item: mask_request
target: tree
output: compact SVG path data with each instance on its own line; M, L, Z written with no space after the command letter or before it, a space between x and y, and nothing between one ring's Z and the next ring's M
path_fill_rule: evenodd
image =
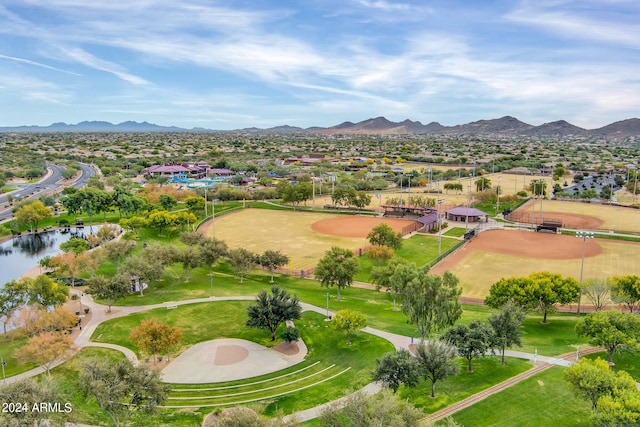
M197 197L191 196L193 197L189 197L185 198L184 202L188 210L191 212L203 210L205 205L205 201L203 197Z
M87 280L87 287L86 292L106 302L108 306L107 312L111 312L111 307L119 300L125 298L131 289L131 279L124 274L120 273L110 278L107 278L103 276L95 276Z
M491 188L491 180L485 177L481 177L474 181L477 193Z
M124 259L132 252L136 245L135 241L131 240L120 239L118 240L112 240L103 244L102 248L105 252L108 259L116 265L117 268L121 261Z
M177 200L173 197L169 195L163 194L162 193L159 197L159 202L164 211L168 211L172 210L177 204Z
M300 333L298 329L294 327L288 326L282 332L281 331L280 338L287 343L287 347L289 347L290 343L296 341L300 338Z
M622 303L626 305L631 313L640 311L640 277L633 275L627 275L625 276L615 276L611 278L612 284L611 295L613 300L617 303Z
M381 383L392 390L395 395L400 385L404 384L408 387L412 387L418 384L420 376L420 366L416 358L412 356L410 352L405 349L401 349L396 352L385 353L381 359L376 359L376 367L372 379Z
M32 329L35 333L50 332L64 332L69 330L78 324L78 317L69 311L66 307L62 306L55 307L52 311L47 311L45 308L34 306L38 312L33 318L37 319ZM28 326L27 329L31 329Z
M396 233L391 226L384 222L383 222L376 226L367 234L367 238L370 244L376 246L386 246L396 250L401 248L402 244L402 235L400 232Z
M34 378L30 378L18 381L2 384L0 387L0 402L22 403L27 402L30 404L42 402L65 402L69 399L60 391L63 388L57 383L49 379L45 381L38 381ZM32 407L28 407L27 411L0 411L0 425L5 426L33 426L56 425L64 425L65 421L69 421L69 414L73 409L70 403L63 403L59 411L53 412L49 412L45 415L39 411L31 411ZM43 421L45 417L49 422Z
M473 372L473 367L472 362L475 357L483 356L491 346L493 337L491 326L478 320L472 320L469 326L460 324L453 327L448 330L443 334L442 339L447 342L455 346L459 355L468 360L467 372Z
M623 313L613 310L590 313L581 319L579 319L576 325L576 331L579 336L586 336L590 338L590 342L594 345L604 347L608 353L608 362L612 364L613 352L625 348L632 348L636 347L640 336L640 317L630 313Z
M203 240L200 244L200 251L204 264L209 267L210 286L212 289L213 279L213 268L219 259L227 254L228 250L226 243L222 241L213 238L209 238Z
M499 348L501 352L501 364L505 365L505 349L515 345L522 346L521 338L522 334L522 322L525 317L525 312L512 304L506 304L499 313L494 313L489 316L488 321L493 330L493 345Z
M612 395L605 395L599 399L597 408L591 419L591 425L601 427L622 427L637 426L640 422L640 394L635 390L625 389L621 391L617 391Z
M16 281L14 280L4 284L4 286L0 288L0 320L3 325L4 336L7 337L7 325L11 323L14 316L18 308L24 304L27 298L27 283L23 280Z
M408 401L399 399L387 390L383 390L379 393L370 395L360 391L352 394L339 402L328 405L320 415L320 426L325 427L364 426L403 427L417 427L420 423L420 419L425 415Z
M90 249L89 244L85 239L77 238L73 238L61 243L59 246L62 251L66 253L72 252L78 255Z
M271 341L275 341L276 337L276 331L280 324L287 321L300 319L302 310L297 295L291 297L289 293L277 286L272 286L270 296L265 290L261 290L256 298L256 302L247 308L248 319L246 323L246 326L264 329L268 329L271 333Z
M31 232L37 230L39 222L43 219L50 218L52 215L51 209L45 206L40 200L21 206L15 213L16 220L20 223L29 226Z
M532 273L529 277L531 281L530 293L532 300L536 301L536 309L543 313L543 323L547 323L547 314L557 311L557 304L568 304L577 302L580 294L580 288L579 284L575 279L568 277L564 278L559 274L554 274L546 272Z
M200 251L197 247L189 247L191 246L178 250L176 253L176 260L182 264L184 270L185 276L185 282L189 282L190 275L191 269L201 266L203 262Z
M331 325L334 330L346 332L347 336L347 344L350 345L351 343L350 337L352 332L358 331L366 327L367 323L365 316L361 313L357 311L353 311L349 309L337 311L331 321Z
M240 278L240 283L243 283L243 279L246 272L255 267L256 263L256 258L255 254L243 248L236 248L228 251L228 260L234 269L235 274Z
M401 285L406 281L397 279L393 280L392 279L398 265L405 265L409 263L403 258L393 257L383 266L374 267L371 272L370 276L377 289L384 288L389 292L389 291L393 293L394 303L393 311L397 311L396 304L397 297L401 292Z
M78 221L77 220L78 215L82 210L82 201L83 195L77 190L68 194L60 199L61 203L68 213L74 216L74 220ZM67 188L72 188L71 186Z
M314 271L314 276L321 280L321 286L328 287L333 286L337 286L337 301L341 301L341 296L340 289L348 287L352 285L354 275L359 271L359 263L354 257L353 251L333 246L330 250L325 252L324 256L320 259Z
M462 290L458 285L459 279L450 272L445 272L443 276L428 274L428 265L419 269L413 264L397 268L392 280L403 280L400 285L403 298L403 305L402 310L416 326L423 342L434 330L439 330L452 325L462 315L462 307L458 300Z
M565 379L571 386L573 390L578 397L585 397L590 401L592 409L596 409L600 398L604 396L611 396L623 390L636 390L635 380L625 371L616 371L611 370L607 362L599 358L594 360L586 358L582 358L577 362L564 371Z
M484 303L490 307L499 309L508 304L511 304L523 310L529 310L533 308L535 301L532 301L526 291L530 282L528 278L524 277L513 277L509 278L503 278L492 285L489 292L489 296L485 299Z
M205 238L202 234L195 232L184 232L180 233L180 241L188 246L197 246L201 244L204 240Z
M43 307L62 305L66 300L69 292L68 287L59 283L45 275L39 275L34 279L27 279L27 292L29 304L38 304Z
M68 252L64 252L53 257L50 262L50 266L56 269L57 273L68 273L71 279L71 286L75 288L75 280L86 268L90 261L91 254L87 253L78 254L73 251Z
M262 266L268 270L271 274L270 284L274 282L274 272L276 269L285 265L289 262L289 257L283 254L279 251L270 250L266 250L263 254L258 257L258 264Z
M611 295L612 285L610 281L606 280L588 280L583 283L581 287L581 292L594 307L595 311L602 311L611 301Z
M417 346L416 350L417 354L416 356L421 368L422 376L431 382L431 397L435 399L435 385L437 381L442 380L450 376L455 375L459 372L459 364L455 359L456 355L456 351L454 347L444 342L435 340L431 340L428 344L424 342Z
M154 318L141 320L141 323L130 332L129 339L133 342L144 352L152 355L155 364L156 354L165 352L169 355L170 350L175 347L179 343L182 336L182 329L178 327L173 327Z
M27 344L15 350L13 355L15 359L22 363L34 363L44 367L48 376L50 376L50 369L56 359L68 356L73 352L73 341L70 336L60 332L43 332L28 339Z
M565 278L560 275L547 272L537 272L525 277L504 278L492 285L488 296L484 303L494 308L499 308L506 304L511 303L525 310L535 309L543 313L543 323L547 323L547 315L557 309L557 304L568 304L577 302L580 294L580 288L578 282L572 278Z
M125 262L118 271L132 279L136 278L139 282L139 286L140 296L143 296L143 280L158 280L162 277L164 266L160 261L161 260L147 258L144 253L141 253L127 258Z
M368 257L376 261L379 266L383 261L391 259L394 255L394 250L387 246L383 245L381 246L373 246L368 249L366 253Z
M136 233L142 228L147 227L150 223L148 219L140 216L133 216L130 218L124 218L119 221L120 225L125 229L129 230Z
M159 371L150 369L142 364L135 366L127 359L122 359L115 363L105 358L94 358L83 361L79 374L78 385L86 396L93 396L99 405L110 417L116 427L120 427L125 425L130 415L135 411L151 412L166 399L169 391L169 386L162 383Z
M166 228L171 227L175 224L175 215L171 214L165 210L163 211L156 211L151 213L148 218L149 224L150 226L159 230L159 235L162 235L162 231Z

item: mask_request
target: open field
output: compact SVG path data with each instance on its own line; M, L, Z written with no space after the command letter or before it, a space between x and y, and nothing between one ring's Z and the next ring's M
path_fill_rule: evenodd
M246 209L239 212L216 219L215 226L215 237L223 240L232 248L242 247L256 253L261 253L268 249L279 250L290 257L291 261L289 268L304 269L314 266L327 250L333 245L354 250L366 246L366 236L373 227L384 221L398 231L413 222L376 217L303 212L281 211L261 209ZM206 224L201 228L206 235L211 235L211 226Z
M516 212L522 212L528 219L532 210L535 214L534 217L539 223L540 209L540 205L542 202L542 217L548 219L562 219L566 228L577 228L611 230L619 232L640 232L640 210L629 208L614 206L575 202L548 200L541 201L532 199L519 208Z
M491 285L503 277L524 276L540 271L548 271L579 279L580 275L583 240L571 236L511 230L492 230L481 233L462 248L432 268L432 272L439 273L449 270L460 278L464 296L470 297L483 298L487 295ZM602 279L615 275L640 274L640 266L637 262L640 252L640 244L602 239L591 239L586 242L583 280Z

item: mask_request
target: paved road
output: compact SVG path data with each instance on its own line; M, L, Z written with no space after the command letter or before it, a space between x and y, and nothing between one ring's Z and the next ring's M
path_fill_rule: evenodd
M45 194L50 194L60 190L64 185L57 183L62 179L61 172L65 167L49 163L47 165L47 173L43 179L36 183L32 184L19 184L17 191L10 193L14 200L20 198L26 197L35 199ZM80 163L81 175L71 186L75 188L81 188L85 186L87 182L96 172L92 166L84 163ZM13 216L11 209L5 209L0 211L0 222ZM0 205L7 203L9 193L0 195Z

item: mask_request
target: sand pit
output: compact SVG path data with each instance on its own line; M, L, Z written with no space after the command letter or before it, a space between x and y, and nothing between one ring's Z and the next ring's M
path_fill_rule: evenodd
M307 348L302 340L289 346L286 353L265 347L256 343L240 339L219 339L196 344L189 348L162 370L162 377L164 382L187 384L208 383L238 380L263 375L283 369L303 361L307 353Z
M452 269L474 251L480 251L531 258L559 260L582 259L583 240L573 236L547 233L516 230L491 230L481 233L456 252L432 268L432 272L440 274ZM596 239L588 239L585 245L585 258L601 255L604 251Z
M323 234L344 237L359 237L364 238L376 226L383 222L389 225L397 232L401 232L404 227L410 226L416 221L391 218L372 217L364 216L343 216L324 219L316 222L311 225L312 230Z

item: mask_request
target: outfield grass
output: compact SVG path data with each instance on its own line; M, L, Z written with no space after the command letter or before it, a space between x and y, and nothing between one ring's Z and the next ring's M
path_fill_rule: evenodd
M586 400L578 398L573 394L564 379L564 368L558 367L553 367L521 382L453 415L453 419L462 426L520 426L524 427L555 426L568 426L585 427L589 426L590 405ZM438 424L445 426L444 422Z
M599 255L585 258L584 267L581 269L581 258L563 260L531 258L476 250L472 251L450 271L460 279L464 296L482 298L486 297L492 284L505 277L523 277L535 272L545 271L579 279L582 270L584 280L593 279L597 280L604 279L617 275L640 275L640 263L636 262L640 254L640 244L600 239L595 240L602 247L603 253Z

